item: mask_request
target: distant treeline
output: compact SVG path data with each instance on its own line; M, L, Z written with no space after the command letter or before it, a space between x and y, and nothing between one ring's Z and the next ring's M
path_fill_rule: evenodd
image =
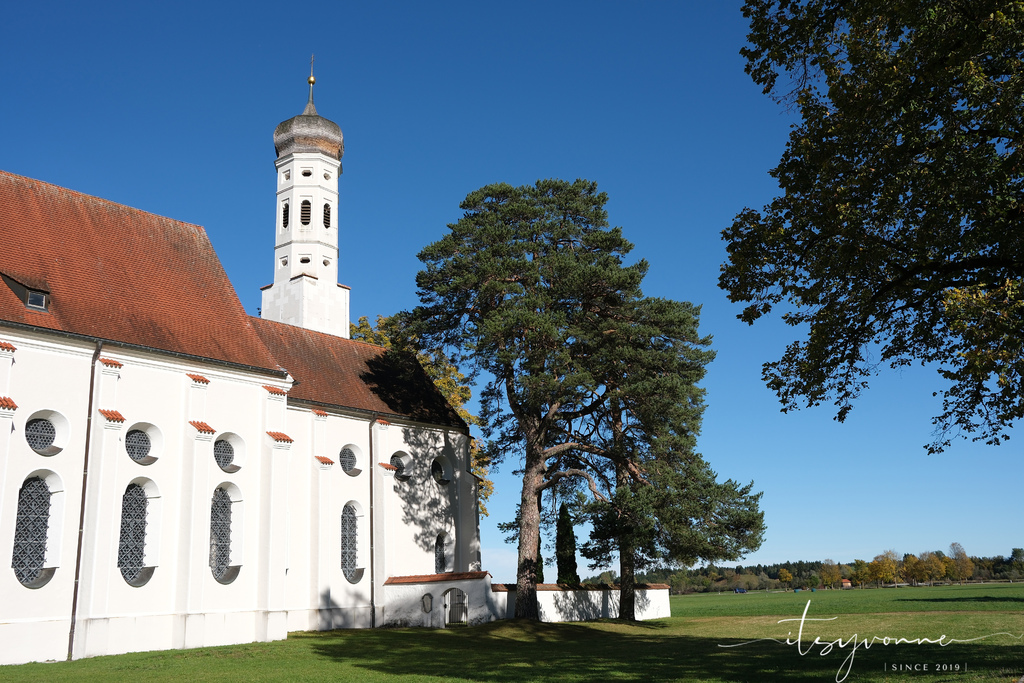
M1009 556L981 557L968 556L959 543L953 543L948 552L935 551L899 556L894 550L887 550L869 561L858 559L848 563L837 563L829 559L821 561L797 561L766 565L709 566L685 569L656 569L637 575L637 582L669 584L673 593L730 591L736 589L761 590L801 588L841 588L846 578L853 587L881 586L902 583L917 585L952 582L1004 580L1017 581L1024 580L1024 548L1014 548ZM616 583L616 572L605 572L583 580L592 583Z

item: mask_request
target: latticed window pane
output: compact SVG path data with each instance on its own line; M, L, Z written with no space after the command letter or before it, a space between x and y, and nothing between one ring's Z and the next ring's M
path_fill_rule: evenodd
M349 582L355 582L360 577L357 569L358 557L357 553L358 535L358 522L356 512L352 505L345 505L341 519L341 560L343 573Z
M403 457L397 454L392 456L390 460L390 464L396 467L395 477L404 477L406 473L405 463Z
M56 431L52 422L46 419L34 419L27 422L25 428L25 436L30 448L38 452L50 448L54 443L56 435Z
M44 568L50 508L50 490L44 480L38 477L33 477L25 481L19 493L12 562L12 566L19 581L27 586L38 579Z
M347 473L352 471L356 466L357 462L355 452L350 448L346 447L340 452L339 460L343 471Z
M331 207L329 203L325 203L323 209L323 222L325 228L331 228Z
M142 486L133 483L128 486L122 499L121 527L118 554L118 566L125 580L130 583L137 581L144 565L148 499Z
M214 577L219 580L225 578L230 564L231 534L231 500L227 490L218 487L214 493L211 506L210 564Z
M131 430L126 434L125 441L126 450L129 456L136 462L141 462L147 458L151 449L151 442L149 436L144 431L138 430Z
M436 539L435 544L435 573L443 573L447 571L447 566L445 552L445 538L444 534L439 534Z
M300 211L300 218L302 225L309 225L311 217L311 202L308 200L303 200L301 204Z
M230 466L234 457L234 452L232 444L225 440L218 440L214 445L214 451L215 459L219 467L224 469Z

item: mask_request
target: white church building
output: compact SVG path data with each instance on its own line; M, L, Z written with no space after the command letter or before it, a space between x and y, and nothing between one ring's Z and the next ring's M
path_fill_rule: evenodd
M349 338L349 289L338 284L338 185L344 148L341 128L315 112L312 76L306 110L276 127L276 210L272 284L263 288L261 318L247 316L202 228L0 171L0 556L11 559L0 571L0 664L283 639L289 631L406 625L439 627L504 618L511 610L515 586L493 585L481 566L476 477L469 470L469 430L413 360ZM550 586L541 591L541 613L549 620L614 616L614 590L566 591ZM639 598L647 617L668 616L667 589Z

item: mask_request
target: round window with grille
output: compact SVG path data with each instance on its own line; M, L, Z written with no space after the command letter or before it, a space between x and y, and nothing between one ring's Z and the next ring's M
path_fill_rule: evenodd
M401 479L407 478L408 474L405 459L399 454L394 454L390 460L390 464L396 468L394 476Z
M56 429L54 425L50 420L43 418L29 420L26 424L25 429L25 436L29 446L38 453L45 454L50 454L49 451L53 448L56 437Z
M435 459L431 465L431 474L436 483L443 485L450 483L450 479L446 473L444 465L439 459Z
M234 459L234 449L231 443L226 440L222 439L215 442L214 447L214 454L216 462L220 468L226 470L231 466Z
M341 452L339 457L339 461L343 471L348 474L354 474L357 466L357 460L356 455L352 448L346 446Z
M145 431L135 429L130 431L126 434L125 441L125 447L128 454L134 461L141 463L146 463L149 458L152 446L151 441L148 435Z

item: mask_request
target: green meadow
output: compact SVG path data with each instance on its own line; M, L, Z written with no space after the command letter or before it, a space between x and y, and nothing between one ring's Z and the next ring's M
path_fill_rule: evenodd
M673 596L671 618L631 625L610 620L569 624L546 624L512 621L448 630L399 629L296 633L281 642L121 655L69 662L0 667L0 681L161 681L165 680L314 681L568 681L952 681L1019 681L1024 673L1024 584L863 590ZM927 638L943 644L895 642ZM878 638L869 648L862 641Z

